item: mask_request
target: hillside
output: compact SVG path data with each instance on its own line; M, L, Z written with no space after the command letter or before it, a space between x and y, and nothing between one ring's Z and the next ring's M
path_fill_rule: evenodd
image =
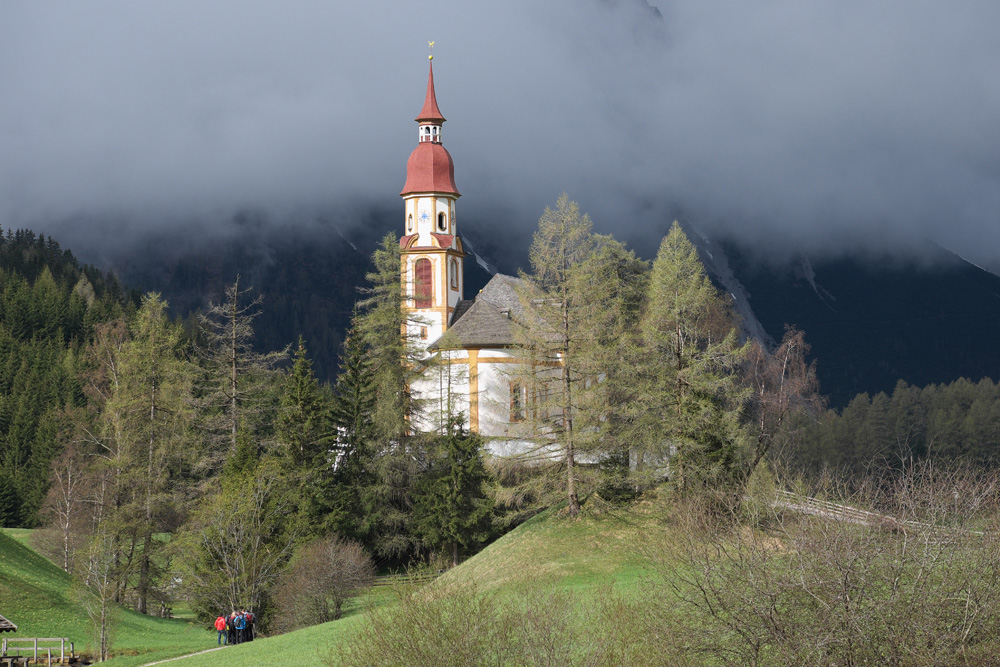
M668 531L658 519L654 502L623 511L595 512L592 508L576 520L568 519L553 509L535 517L502 537L472 558L446 573L424 589L428 597L447 596L453 591L469 588L506 597L516 596L526 589L541 587L546 590L572 591L581 600L594 601L610 586L627 599L639 594L643 578L650 575L647 549ZM262 664L293 660L296 665L322 667L333 648L364 628L365 616L356 614L337 621L186 659L183 667L245 667L251 655Z
M54 239L25 230L0 232L0 526L36 526L40 521L40 510L46 494L51 461L63 449L58 437L67 413L85 402L79 375L82 354L97 325L121 316L138 301L138 294L124 290L115 279L79 262L69 250L63 250Z
M18 626L18 631L10 637L66 637L74 642L78 652L89 652L92 643L90 622L84 609L73 599L70 576L54 564L4 532L0 532L0 613ZM122 609L113 649L114 655L132 655L118 664L138 664L155 658L181 654L208 647L215 637L200 625L188 621L163 619L143 615ZM19 531L19 537L26 537L24 531Z

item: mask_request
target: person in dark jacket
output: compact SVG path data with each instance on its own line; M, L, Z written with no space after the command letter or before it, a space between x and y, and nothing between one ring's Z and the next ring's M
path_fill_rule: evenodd
M236 613L234 621L236 632L236 643L238 644L243 643L245 636L245 625L246 619L242 611Z
M235 621L236 613L233 609L231 613L227 618L227 639L229 644L236 644L236 634Z

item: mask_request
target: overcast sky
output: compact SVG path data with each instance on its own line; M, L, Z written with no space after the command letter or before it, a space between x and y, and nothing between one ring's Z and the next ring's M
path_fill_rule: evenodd
M72 220L78 235L106 234L93 219L125 220L132 231L171 224L176 219L222 220L233 210L250 207L273 211L277 220L302 210L398 205L407 156L416 142L416 122L426 84L427 40L436 40L434 66L446 145L456 161L460 225L499 224L525 246L543 208L565 191L591 213L599 230L630 238L659 235L678 211L708 230L724 228L769 245L856 249L854 244L928 236L982 263L1000 258L1000 4L994 0L843 0L824 2L793 0L652 1L662 18L641 0L341 1L171 0L167 2L6 0L0 4L0 226L53 230Z

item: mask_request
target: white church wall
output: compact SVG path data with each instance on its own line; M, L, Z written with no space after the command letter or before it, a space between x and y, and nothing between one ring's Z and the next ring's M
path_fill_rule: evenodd
M416 403L413 429L426 432L440 430L450 415L462 414L465 429L470 429L470 388L468 356L464 350L443 352L431 358L428 366L418 379L411 384L411 395Z

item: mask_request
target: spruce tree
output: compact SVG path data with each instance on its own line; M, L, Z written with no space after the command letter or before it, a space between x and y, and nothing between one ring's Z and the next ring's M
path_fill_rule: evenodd
M418 439L411 436L409 426L414 418L415 405L409 389L420 368L420 353L405 336L403 301L404 291L400 273L400 251L397 238L391 233L386 235L372 257L373 270L366 275L369 286L362 290L364 297L359 303L356 331L364 348L364 363L370 378L373 397L371 459L374 463L372 483L362 491L364 509L366 542L382 557L396 558L413 551L418 541L411 528L409 519L412 512L412 485L419 474L424 456L417 444Z
M277 428L279 441L283 449L283 453L293 470L299 471L311 467L318 458L326 459L327 452L332 444L333 436L330 421L330 407L314 374L304 340L300 336L291 371L285 379L279 411Z
M490 534L492 505L483 489L489 478L482 460L483 439L464 430L462 415L457 415L449 422L446 434L435 438L433 448L434 458L430 468L421 478L417 486L414 514L414 521L425 544L432 548L445 550L453 566L457 566L461 550L470 551L487 540Z
M363 338L358 331L357 310L350 329L345 338L331 412L331 416L336 434L331 460L319 460L313 494L315 508L313 515L321 514L325 532L333 532L357 539L364 538L364 510L363 499L374 482L375 463L373 453L375 445L374 414L376 402L373 382L368 369Z
M233 284L226 288L224 302L211 306L200 322L203 342L199 349L202 373L199 401L205 428L210 435L216 458L221 459L243 447L258 453L274 409L272 389L275 366L287 357L287 350L261 353L254 349L254 321L260 314L261 297L249 298L247 289L241 289L238 275Z

